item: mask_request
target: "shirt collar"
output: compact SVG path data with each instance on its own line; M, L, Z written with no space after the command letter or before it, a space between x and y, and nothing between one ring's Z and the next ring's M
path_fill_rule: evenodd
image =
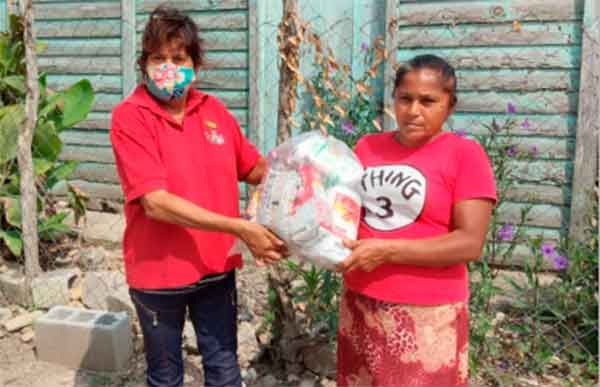
M160 116L178 126L179 125L173 118L156 100L147 90L146 86L143 84L139 84L127 100L128 102L148 109L152 112ZM207 99L208 95L190 87L188 93L185 110L185 115L187 115L203 103Z

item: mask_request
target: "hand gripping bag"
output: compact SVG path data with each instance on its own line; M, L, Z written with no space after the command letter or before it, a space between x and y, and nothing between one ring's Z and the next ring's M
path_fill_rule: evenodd
M277 147L268 154L269 167L265 177L252 195L248 210L253 219L271 230L286 243L292 255L325 268L331 269L351 253L343 244L344 239L355 240L360 219L361 201L358 189L363 173L363 168L351 149L338 139L314 131L295 136Z

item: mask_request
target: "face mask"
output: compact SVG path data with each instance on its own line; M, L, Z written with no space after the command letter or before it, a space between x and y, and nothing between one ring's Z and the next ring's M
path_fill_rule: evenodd
M167 102L179 99L185 96L191 84L195 79L195 73L194 68L165 63L155 65L148 65L145 77L146 84L149 91L153 96L162 101Z

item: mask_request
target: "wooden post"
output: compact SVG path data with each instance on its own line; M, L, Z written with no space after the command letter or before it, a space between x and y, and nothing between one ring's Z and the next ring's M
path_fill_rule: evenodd
M122 96L123 98L130 94L134 89L137 83L136 78L136 0L121 0L121 63L122 85Z
M260 11L259 7L265 3L258 0L250 0L248 4L249 20L249 50L250 54L249 73L249 121L248 136L251 142L263 152L266 152L264 141L264 128L261 124L262 109L261 86L263 84L264 68L263 64L264 58L262 43L260 33Z
M588 201L591 192L594 188L594 182L598 176L598 134L600 130L600 4L595 0L586 0L584 11L581 68L581 74L575 156L573 177L569 235L571 239L582 241L587 238L584 234L585 220L585 213L590 210Z
M396 65L397 65L397 50L399 45L398 38L398 24L397 20L399 4L397 0L386 0L385 40L385 46L389 55L384 66L384 107L389 111L393 111L393 98L392 96ZM388 114L384 114L384 130L392 130L396 128L396 124L395 119Z
M21 209L22 215L22 236L24 244L24 249L26 278L28 286L41 271L39 263L39 252L37 222L37 194L31 148L34 133L37 121L37 109L39 101L39 94L38 71L36 59L36 47L34 27L34 18L31 0L22 0L22 10L24 25L24 37L26 68L26 85L27 91L25 105L26 120L23 129L19 132L17 146L17 156L20 178Z
M296 23L298 17L296 0L283 0L283 13L279 29L279 52L282 57L280 66L279 83L279 104L277 118L277 145L291 137L291 125L290 121L295 109L297 80L288 65L299 67L299 46L289 42L288 38L296 35L298 27ZM299 328L295 322L295 314L290 289L291 273L283 264L269 265L268 274L269 292L275 296L272 310L276 317L273 323L273 331L282 333L271 343L271 347L275 352L275 358L285 358L279 354L285 353L284 348L290 345L291 340L300 336ZM297 347L293 352L292 359L297 357L301 348Z
M290 120L295 110L297 81L295 75L289 67L292 66L299 70L299 45L291 42L287 38L296 36L299 27L296 22L297 22L298 13L297 0L283 0L283 15L279 31L281 41L280 44L280 53L282 58L280 66L279 95L279 103L277 125L278 130L277 137L277 144L281 143L291 137L291 124Z

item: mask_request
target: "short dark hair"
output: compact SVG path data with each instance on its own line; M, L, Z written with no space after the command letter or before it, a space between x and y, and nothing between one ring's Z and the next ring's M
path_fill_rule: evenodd
M445 60L437 56L429 54L416 56L406 63L399 67L396 73L393 92L393 94L403 81L405 75L411 71L425 69L439 71L444 90L450 94L451 100L451 105L454 106L457 101L456 93L457 85L457 80L454 68Z
M204 63L204 52L203 41L199 35L198 27L191 17L182 13L177 9L161 5L156 8L150 15L144 30L142 40L142 51L137 63L141 71L144 72L147 64L148 57L166 43L179 40L192 60L196 69Z

